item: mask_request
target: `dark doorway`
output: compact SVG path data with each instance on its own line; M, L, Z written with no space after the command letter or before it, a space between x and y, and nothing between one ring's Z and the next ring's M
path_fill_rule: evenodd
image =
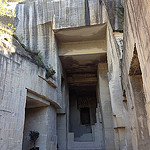
M84 107L86 108L80 108L80 120L82 125L90 125L90 111L88 107Z

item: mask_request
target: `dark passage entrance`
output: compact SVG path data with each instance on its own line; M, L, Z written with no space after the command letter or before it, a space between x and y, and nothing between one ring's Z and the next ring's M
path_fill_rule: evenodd
M90 112L88 107L84 107L86 108L80 108L80 120L82 125L90 125Z
M69 127L69 131L74 133L75 140L77 141L81 139L84 140L88 140L87 136L90 137L92 137L92 126L95 125L96 121L96 109L97 105L96 94L96 86L94 85L90 86L76 86L70 87L69 108L69 122L70 120ZM92 138L88 138L91 140L92 140Z

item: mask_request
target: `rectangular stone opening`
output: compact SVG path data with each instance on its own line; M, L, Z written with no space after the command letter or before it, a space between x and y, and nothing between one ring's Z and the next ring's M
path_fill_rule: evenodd
M70 87L69 107L69 131L74 133L75 142L76 141L91 141L93 140L92 129L96 122L96 109L97 105L96 94L96 86L88 86L78 87L72 86L74 87Z
M48 113L48 107L50 104L49 102L29 92L27 94L26 100L25 117L24 125L23 138L22 149L25 150L30 150L34 146L33 142L30 141L30 135L29 137L30 131L35 131L39 132L39 137L36 141L36 145L35 146L40 148L41 149L47 149L47 135Z
M88 107L83 107L85 108L80 108L80 121L82 125L90 125L90 111Z
M107 63L107 52L106 31L107 27L105 23L97 26L94 25L90 27L71 28L67 29L55 30L55 35L58 42L58 52L61 63L62 63L63 71L65 75L69 91L69 97L68 104L66 107L68 112L66 118L67 118L68 140L68 144L69 150L74 149L100 149L103 144L103 132L101 115L100 108L98 102L97 92L98 80L97 76L98 66L99 63Z
M30 150L33 146L33 144L30 140L30 139L29 135L30 131L38 131L40 135L39 136L39 137L36 142L36 146L41 148L44 149L46 149L46 140L47 140L45 135L46 135L47 130L46 125L47 117L46 115L47 111L47 107L39 107L37 108L26 108L25 113L25 122L24 126L23 141L23 150L28 150L26 149Z

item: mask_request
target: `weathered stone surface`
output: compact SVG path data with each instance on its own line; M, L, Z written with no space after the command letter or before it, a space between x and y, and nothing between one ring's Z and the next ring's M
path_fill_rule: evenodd
M15 150L22 149L22 141L24 125L25 111L26 100L27 92L28 90L38 94L38 96L48 101L52 103L50 104L57 103L57 106L62 105L56 100L60 101L57 96L58 91L54 88L50 86L47 82L42 79L38 77L38 75L43 76L45 79L45 71L43 68L39 68L37 65L30 61L31 58L19 44L14 38L13 40L13 45L12 49L15 49L12 54L11 48L5 55L6 50L5 45L3 47L1 44L0 61L0 72L1 76L0 85L1 92L0 93L1 101L0 105L1 129L1 139L0 144L2 149L5 150L13 149ZM54 131L56 132L56 127ZM12 44L10 41L10 45Z
M114 135L112 131L113 131L113 118L111 106L111 100L109 90L108 80L107 71L107 64L102 63L98 65L98 74L99 90L99 96L101 108L103 110L101 110L103 121L104 134L105 148L107 150L111 149L114 150L115 148L114 139Z
M149 80L150 80L149 71L149 43L150 39L149 32L149 17L150 19L149 1L143 1L129 0L125 2L125 14L124 43L124 47L122 68L123 87L126 92L127 103L128 107L128 112L130 120L131 133L132 139L132 143L133 149L150 149L150 147L148 131L148 129L150 134L149 113L150 115L150 113L148 109L150 97ZM135 55L135 49L137 54Z
M122 25L121 21L116 12L118 11L118 6L119 8L122 4L123 5L124 0L104 0L107 10L111 25L114 30L122 30L123 28L123 23Z
M51 0L43 1L38 1L34 0L36 1L28 1L27 0L25 4L18 4L16 8L16 12L17 16L16 21L16 26L18 38L19 37L23 36L23 43L29 48L34 51L38 50L42 51L44 57L50 53L45 50L50 47L49 46L52 41L51 40L51 28L56 29L75 27L90 25L98 24L102 23L106 21L104 17L105 13L106 12L103 12L104 3L98 0L90 0L84 1L86 0L77 1L79 0L73 1L69 0L61 1L55 1ZM116 3L117 4L111 6L111 2L113 4L115 3L111 1L107 3L109 10L114 10L115 5L116 7L120 4L120 0ZM115 14L111 12L113 11L108 11L111 16L112 19L114 15ZM113 19L113 23L114 25L114 21L117 25L117 20ZM115 27L115 30L117 30L117 27Z
M50 143L53 143L53 147L56 146L57 139L56 138L56 110L51 107L37 107L35 108L28 108L27 107L25 116L26 114L24 129L23 147L23 150L25 150L29 149L33 147L33 143L29 142L30 140L30 139L29 135L30 131L38 131L40 134L38 139L36 142L36 146L40 147L43 150L51 149L49 148L51 145ZM48 143L50 144L47 144L47 140L48 142L51 138L51 142ZM52 121L53 123L53 125L49 125Z
M25 133L24 139L28 138L28 130L33 129L39 130L42 134L41 139L38 143L42 150L54 150L58 148L59 150L76 149L119 149L132 149L130 133L130 124L128 118L129 114L124 106L122 89L121 84L121 77L120 59L122 59L122 51L119 43L122 38L122 34L113 32L112 24L115 30L119 29L118 21L113 9L120 4L120 0L106 1L107 10L103 1L97 0L28 0L19 3L16 7L16 12L17 16L15 21L16 29L16 33L18 37L25 46L33 52L41 52L45 65L51 64L56 72L54 76L55 81L45 79L45 69L38 67L31 57L21 46L15 39L12 43L7 41L3 38L0 42L0 93L1 101L0 105L1 113L0 115L2 122L0 129L2 133L1 135L0 144L3 150L18 150L22 148L23 129ZM95 95L95 103L90 103L91 114L90 117L92 125L90 125L92 133L82 134L86 129L86 124L72 134L69 129L69 122L72 121L72 126L75 126L77 122L81 127L80 116L80 110L75 107L77 102L75 101L72 108L76 110L72 118L69 111L71 104L69 105L73 91L74 95L81 96L86 93L87 96ZM144 115L142 111L137 111L138 115L138 121L133 118L133 124L137 125L137 122L142 125L143 120L141 119L140 114ZM135 135L140 135L143 143L142 134L145 130L141 127L141 132L137 133L133 128ZM24 144L24 148L31 146L26 139L27 144ZM25 107L27 109L26 113L29 114L25 116ZM80 138L75 136L80 134ZM147 111L149 106L147 103ZM111 18L111 23L108 19ZM83 104L84 107L88 105ZM55 109L63 108L59 110ZM94 140L90 142L86 141ZM32 111L28 110L35 109Z

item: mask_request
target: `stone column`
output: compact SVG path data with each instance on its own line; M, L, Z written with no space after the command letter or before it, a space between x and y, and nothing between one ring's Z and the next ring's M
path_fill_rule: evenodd
M99 102L101 106L102 119L104 135L105 147L106 150L115 150L114 138L113 121L112 109L111 104L111 100L109 90L109 86L107 74L108 70L107 65L107 63L102 63L98 64L98 76L99 96Z

